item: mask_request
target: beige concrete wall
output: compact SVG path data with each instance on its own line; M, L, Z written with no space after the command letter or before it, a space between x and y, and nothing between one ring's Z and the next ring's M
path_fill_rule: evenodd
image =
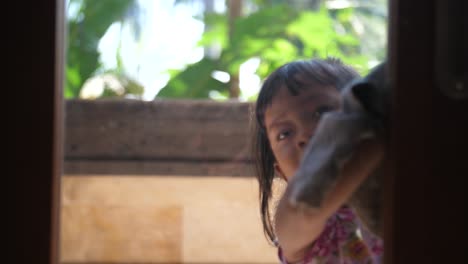
M139 262L156 263L276 263L276 250L267 243L262 231L257 199L259 186L254 178L215 177L114 176L87 176L64 176L62 183L61 239L61 259L63 263L90 262L135 263Z

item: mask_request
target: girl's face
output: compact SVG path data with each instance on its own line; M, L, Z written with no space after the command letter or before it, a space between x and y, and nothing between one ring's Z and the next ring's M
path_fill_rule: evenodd
M325 112L338 109L340 105L339 91L334 87L316 87L300 91L298 95L294 96L283 85L273 99L271 105L266 109L265 116L265 124L268 138L276 161L274 165L277 172L287 181L292 177L299 166L304 150L309 140L313 135L321 115Z

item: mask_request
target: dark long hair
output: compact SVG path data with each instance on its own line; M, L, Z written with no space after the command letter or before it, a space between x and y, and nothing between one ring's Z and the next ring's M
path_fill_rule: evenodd
M353 68L343 64L339 59L333 58L322 59L300 60L285 64L274 71L264 82L259 93L254 112L254 135L253 154L256 164L256 173L259 184L259 194L260 210L264 232L266 237L271 243L275 243L275 234L269 207L272 196L272 186L275 175L274 166L275 158L270 146L264 121L266 108L271 105L272 100L280 88L284 86L288 89L291 94L295 96L303 89L311 89L315 87L334 87L340 91L348 82L360 76Z

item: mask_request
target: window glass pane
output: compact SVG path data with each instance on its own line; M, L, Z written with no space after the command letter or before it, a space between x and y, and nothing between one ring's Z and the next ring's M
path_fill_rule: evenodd
M251 109L263 80L275 69L285 63L298 59L337 57L364 74L385 58L387 39L387 0L381 0L287 0L239 0L235 1L215 0L66 0L67 34L67 51L64 94L66 102L64 174L62 179L61 244L61 262L67 263L277 263L277 250L268 243L263 233L258 201L258 188L251 151L252 145ZM275 184L275 197L282 192L283 184L279 179Z

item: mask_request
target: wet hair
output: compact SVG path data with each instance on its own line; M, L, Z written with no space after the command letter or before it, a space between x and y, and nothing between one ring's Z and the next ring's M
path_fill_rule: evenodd
M282 86L286 87L293 96L297 96L301 90L317 87L325 87L336 88L339 92L348 82L360 76L353 68L343 64L340 59L332 58L325 59L298 60L288 63L278 68L266 78L260 90L255 106L254 115L254 122L253 155L256 165L256 174L259 185L259 194L260 210L264 232L266 237L271 243L275 243L276 238L273 226L269 208L272 195L272 186L275 175L274 165L275 159L267 135L266 127L264 122L266 109L271 105L273 99Z

